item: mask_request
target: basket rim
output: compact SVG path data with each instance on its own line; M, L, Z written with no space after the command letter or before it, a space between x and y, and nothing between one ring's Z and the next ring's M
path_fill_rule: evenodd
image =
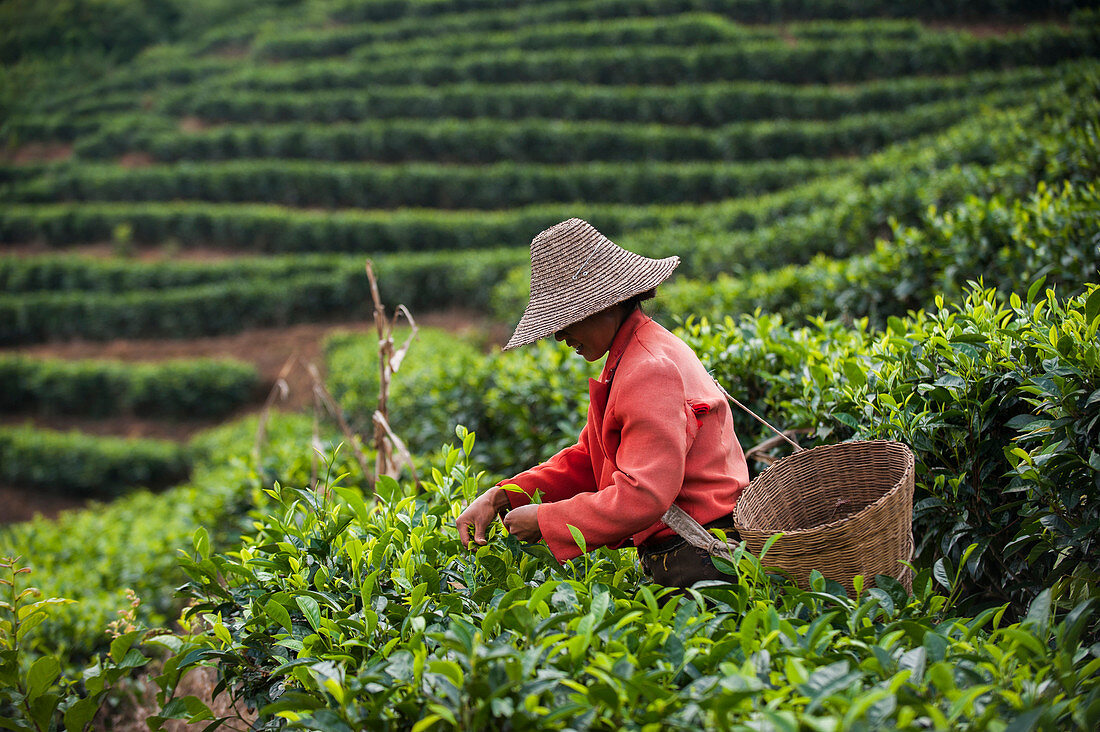
M896 440L877 439L879 440L851 440L843 442L820 445L791 454L780 459L765 472L760 474L747 486L743 495L739 499L734 509L734 523L738 531L743 535L746 531L769 536L782 533L783 538L824 532L831 529L839 528L854 521L864 518L864 514L869 514L894 497L902 488L908 477L912 477L915 469L915 458L911 448L906 444ZM899 446L903 448L907 457L905 470L901 478L887 491L880 497L857 512L833 521L807 528L797 529L761 529L746 527L738 520L739 508L754 484L761 477L786 461L799 456L807 456L816 451L825 451L839 447L856 444L869 445L884 445Z

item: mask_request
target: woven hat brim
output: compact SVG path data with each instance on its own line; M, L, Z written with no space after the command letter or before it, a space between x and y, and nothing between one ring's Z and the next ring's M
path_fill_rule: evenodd
M611 306L658 286L670 277L680 262L679 256L647 261L645 267L634 273L631 278L622 281L604 291L599 291L587 297L564 303L546 294L533 294L512 336L502 350L508 350L530 344L557 332Z

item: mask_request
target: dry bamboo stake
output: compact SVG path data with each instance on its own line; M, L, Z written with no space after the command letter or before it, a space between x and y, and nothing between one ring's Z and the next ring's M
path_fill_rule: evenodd
M376 426L382 428L392 445L393 450L387 458L392 461L392 466L395 478L403 466L407 466L412 476L414 484L419 488L420 482L409 450L402 440L393 432L384 415L376 411L373 416L373 420ZM396 451L396 458L392 453Z
M411 465L411 456L389 426L388 417L388 396L392 375L397 372L419 329L405 305L399 305L392 320L388 319L381 301L376 278L371 261L367 260L365 265L374 307L373 312L374 321L379 340L379 381L378 404L374 417L373 445L376 452L376 476L388 475L395 478L400 472L400 463L394 455L394 447L399 446L399 460ZM399 317L404 317L410 324L410 335L403 345L395 351L393 333Z

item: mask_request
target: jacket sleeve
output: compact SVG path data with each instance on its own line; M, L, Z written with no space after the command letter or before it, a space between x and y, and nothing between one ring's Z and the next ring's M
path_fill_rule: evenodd
M543 537L557 559L563 561L579 556L581 552L568 527L575 526L584 536L587 549L621 544L625 539L655 524L674 501L683 484L687 453L698 427L688 404L680 371L669 358L654 358L640 367L618 375L612 413L621 426L620 442L615 453L615 468L610 485L594 493L581 493L562 501L539 507L539 525Z
M536 493L540 494L544 503L562 501L583 492L595 492L597 488L589 450L591 426L587 423L581 433L578 443L564 449L543 463L499 484L503 485L514 483L523 489L524 493L506 492L509 502L513 508L528 504Z

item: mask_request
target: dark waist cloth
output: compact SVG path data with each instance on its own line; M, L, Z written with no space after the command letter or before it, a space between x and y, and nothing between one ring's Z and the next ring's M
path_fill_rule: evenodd
M716 567L707 551L693 546L681 537L675 537L669 540L643 545L638 548L638 557L643 570L655 583L670 587L687 588L702 580L717 580L727 582L736 582L736 577L723 572ZM707 529L716 528L725 530L728 540L740 541L739 533L734 528L732 516L725 516L703 525Z
M687 543L684 538L677 536L657 542L647 542L637 547L639 555L655 554L673 550ZM706 529L722 529L726 534L728 540L739 541L740 537L735 528L734 520L732 515L725 515L702 526Z

